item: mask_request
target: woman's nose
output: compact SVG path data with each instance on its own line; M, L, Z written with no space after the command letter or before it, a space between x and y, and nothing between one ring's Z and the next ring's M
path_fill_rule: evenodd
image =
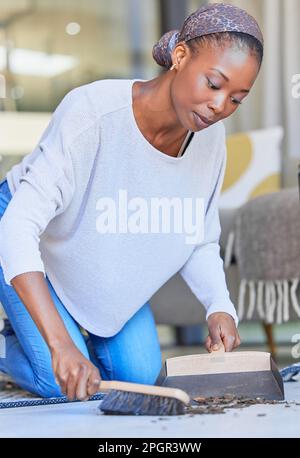
M222 113L225 109L225 97L218 96L210 102L209 101L208 108L209 108L213 110L216 114L218 114Z

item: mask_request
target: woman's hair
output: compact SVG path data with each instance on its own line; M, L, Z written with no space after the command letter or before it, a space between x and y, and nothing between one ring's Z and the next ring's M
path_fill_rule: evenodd
M264 41L262 33L258 24L254 17L241 8L230 4L222 3L212 3L199 8L185 19L181 30L172 30L164 34L158 42L154 45L152 53L155 60L159 65L168 69L172 64L172 60L171 55L174 48L178 43L183 42L188 46L192 53L192 56L198 55L201 48L206 47L225 48L229 46L233 46L249 52L256 56L260 67L263 57L263 49Z
M216 48L236 47L247 52L248 52L256 57L260 68L263 58L263 46L260 41L251 35L241 32L228 31L230 32L219 32L201 36L185 41L191 52L193 57L199 55L201 48L215 47ZM165 42L166 38L169 38L169 43L174 35L169 32L163 35L156 45L154 45L152 53L153 57L157 64L167 69L169 69L172 65L172 50L171 46L165 46Z

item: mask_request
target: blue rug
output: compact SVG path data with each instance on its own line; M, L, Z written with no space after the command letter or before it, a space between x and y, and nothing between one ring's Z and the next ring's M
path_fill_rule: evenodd
M79 400L69 401L66 396L59 397L45 398L39 397L33 394L23 390L19 387L6 375L1 373L0 376L0 409L21 407L36 406L55 404L67 403L74 402L82 402ZM97 393L90 397L88 401L97 400L102 400L106 393Z

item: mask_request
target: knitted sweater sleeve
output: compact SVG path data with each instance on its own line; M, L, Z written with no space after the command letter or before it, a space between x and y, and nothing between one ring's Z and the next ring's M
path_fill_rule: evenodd
M232 316L237 326L238 324L238 319L235 308L229 296L229 292L226 284L225 275L223 267L223 261L220 255L220 247L219 242L221 231L218 207L218 202L223 182L226 165L226 150L225 135L223 133L221 147L220 164L217 168L216 173L217 177L214 181L213 190L210 196L206 209L204 221L204 239L202 243L196 246L192 254L179 272L192 291L204 306L206 310L206 320L213 312L226 312Z
M71 202L74 191L74 176L72 162L69 149L69 145L74 135L74 126L80 125L80 96L76 87L64 97L54 112L47 127L33 152L33 161L26 161L25 173L20 177L18 185L0 221L0 259L6 284L10 285L13 278L22 273L33 271L41 271L45 274L44 266L39 248L40 236L44 231L51 219L63 212Z

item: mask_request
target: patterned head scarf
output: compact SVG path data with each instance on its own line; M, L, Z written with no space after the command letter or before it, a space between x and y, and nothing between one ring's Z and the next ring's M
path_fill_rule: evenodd
M157 44L153 48L153 58L162 66L169 68L172 64L171 53L176 44L181 41L187 41L197 37L214 33L235 31L233 32L243 32L256 38L263 47L264 43L263 36L258 24L254 18L244 10L231 4L219 3L214 3L201 7L185 19L183 26L181 30L172 30L164 34Z

